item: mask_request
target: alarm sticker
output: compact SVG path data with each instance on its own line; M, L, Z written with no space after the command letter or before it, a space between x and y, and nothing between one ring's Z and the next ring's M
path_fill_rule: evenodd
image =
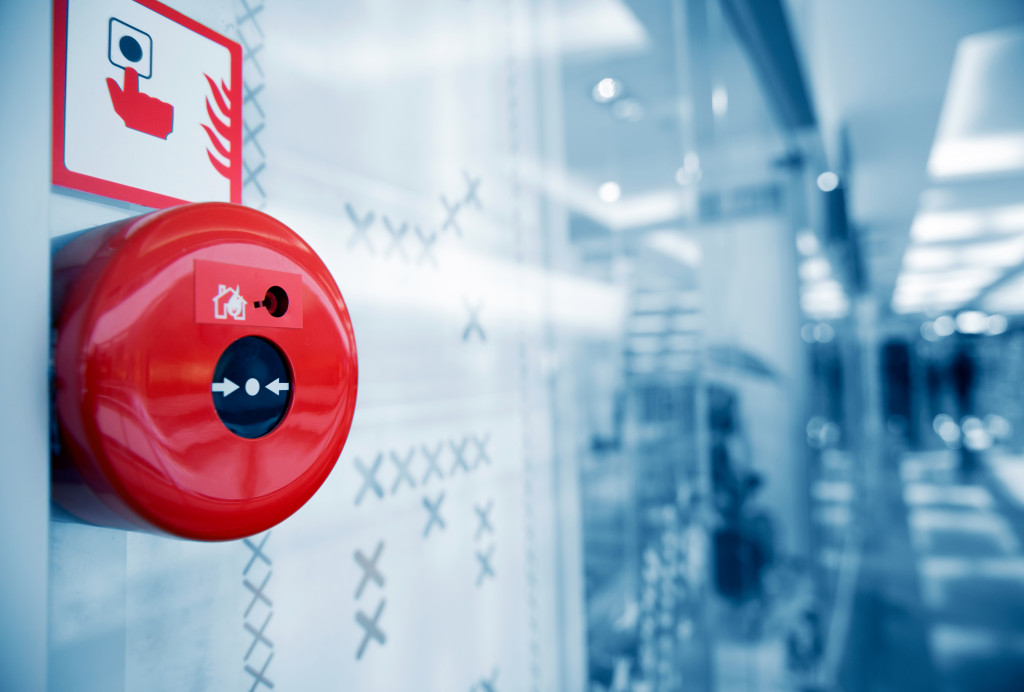
M194 289L195 322L232 326L302 328L302 278L300 274L204 260L194 260Z

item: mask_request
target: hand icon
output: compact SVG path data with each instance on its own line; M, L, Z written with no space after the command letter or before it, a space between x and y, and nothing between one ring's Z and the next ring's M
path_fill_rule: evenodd
M165 140L173 129L173 106L138 91L138 73L133 67L126 67L123 90L113 78L107 78L107 84L114 109L124 122L127 127Z

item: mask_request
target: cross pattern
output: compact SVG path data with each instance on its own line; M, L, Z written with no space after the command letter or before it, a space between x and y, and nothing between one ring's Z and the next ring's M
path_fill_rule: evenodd
M263 685L270 689L274 687L273 682L266 677L266 671L273 657L273 651L268 656L261 669L258 671L247 663L243 669L254 678L253 683L249 692L254 692L259 685Z
M439 266L438 261L432 250L437 238L437 234L432 232L429 236L425 236L420 226L415 226L414 231L421 243L421 251L417 259L417 265L423 264L428 259L435 268Z
M494 547L492 544L485 552L476 551L476 555L480 568L475 586L479 587L487 577L495 578L495 574L491 560L493 559Z
M467 475L483 466L491 466L492 462L488 448L491 437L490 432L477 435L466 435L439 441L432 445L422 444L411 446L405 451L387 450L376 453L372 464L368 464L358 457L353 459L353 465L362 482L354 497L354 505L361 506L367 497L374 496L382 500L395 495L406 486L413 490L428 485L435 477L440 481L456 476L460 470ZM258 545L246 538L247 544L254 552L246 571L258 560L264 560L269 565L269 559L258 550L264 543ZM421 470L416 461L418 455L424 459L425 469ZM392 474L384 468L385 456L390 460L387 468L395 468ZM446 447L451 456L450 463L445 455Z
M467 298L463 300L468 313L468 321L462 336L463 341L468 341L474 333L478 335L481 341L486 341L486 335L479 320L479 316L483 306L482 302L474 304L470 303Z
M460 228L457 223L457 215L461 206L461 202L457 201L452 204L450 204L445 196L441 194L440 200L445 209L446 217L441 229L442 233L451 228L460 238L462 233Z
M268 572L261 583L258 587L247 579L243 580L243 584L253 595L249 605L245 611L244 616L248 617L252 609L259 600L272 608L273 604L264 591L267 584L273 572Z
M262 198L266 199L266 193L259 181L258 177L264 170L266 166L264 162L260 162L257 166L252 167L243 158L243 190L251 184L258 190Z
M489 678L481 678L479 682L471 688L471 692L497 692L496 682L498 675L498 669L496 667Z
M367 584L372 581L383 589L385 582L384 576L377 567L377 563L384 549L384 542L380 540L371 558L367 558L361 550L356 550L354 556L355 561L359 564L363 571L360 582L355 593L355 599L360 598Z
M381 500L384 496L384 492L382 487L375 477L383 461L383 453L379 453L376 457L372 466L369 470L364 466L360 459L356 458L354 464L363 477L363 483L355 498L355 505L358 506L361 502L365 494L368 490L372 490Z
M243 145L252 144L257 150L261 157L265 157L265 153L262 148L259 142L258 137L265 128L265 123L261 122L257 126L253 127L243 118Z
M436 268L440 265L434 252L438 237L449 230L461 238L462 232L458 218L460 211L469 205L481 211L482 205L479 193L482 178L464 170L462 174L465 182L466 191L461 197L451 201L443 194L439 196L444 212L444 218L439 232L426 233L420 225L411 225L412 230L421 245L415 261L417 265L428 263ZM350 203L345 203L345 209L356 230L347 241L348 250L363 244L371 254L376 254L370 232L377 215L371 210L361 217ZM399 223L382 214L381 221L390 238L383 254L385 258L396 254L409 263L411 259L403 241L410 229L410 223L406 221ZM263 83L251 88L246 83L243 101L248 103L251 99L252 106L258 110L262 122L264 115L257 98L264 87ZM262 156L263 150L256 138L263 130L263 122L251 127L244 123L246 143L251 139ZM263 171L254 166L246 171L253 184L259 185L256 175ZM259 67L255 54L264 48L262 43L253 47L246 59L251 60ZM243 46L249 51L249 45L242 37Z
M472 175L464 169L462 173L466 193L452 201L444 194L438 196L444 211L443 221L439 232L425 232L422 226L413 224L407 221L398 222L386 215L381 215L381 220L390 240L382 253L385 258L397 255L409 264L412 260L403 240L411 229L420 243L414 263L421 265L428 263L438 269L439 264L435 249L439 236L451 231L460 238L463 234L459 222L459 214L463 208L472 207L481 211L483 207L479 193L482 177ZM376 254L370 232L376 219L375 211L368 210L365 215L358 214L351 203L345 203L345 210L356 231L348 238L347 246L350 250L361 244L372 254ZM257 138L264 128L264 112L257 98L265 88L262 83L252 87L244 83L243 103L250 105L258 111L260 123L251 125L247 122L243 123L245 144L251 142L260 153L260 159L264 158L263 149ZM257 53L263 49L263 43L253 46L240 36L243 47L247 52L245 59L253 61L262 76L262 70L257 59ZM257 176L263 169L254 163L246 169L246 184L260 185ZM252 12L262 11L262 6Z
M259 16L265 9L264 2L257 0L235 0L237 38L243 49L243 67L247 64L253 68L242 70L249 79L243 78L241 84L231 86L242 90L242 190L247 203L258 208L265 206L267 194L259 179L266 169L266 154L259 140L265 129L265 113L260 102L265 86L260 54L263 49L264 34L259 22ZM243 539L243 544L252 552L242 572L244 586L253 595L243 617L247 619L258 601L262 601L270 609L259 629L246 620L243 627L254 638L244 657L244 670L254 678L249 692L254 692L261 685L271 690L274 685L266 673L273 656L273 643L265 633L273 613L272 603L265 590L272 574L272 561L265 550L271 532L267 531L257 543L255 537ZM247 663L260 642L270 650L260 670ZM268 570L258 588L249 576L257 562L262 562ZM256 39L255 43L250 42L249 38Z
M272 565L271 559L262 551L267 542L271 532L269 531L264 534L262 541L257 546L248 538L243 539L243 544L247 546L252 552L252 556L243 571L243 576L247 575L257 559L262 560L268 567Z
M449 475L454 475L455 471L460 467L467 473L471 470L465 459L465 451L468 444L468 438L464 438L457 446L453 439L448 442L454 457L454 462L451 471Z
M249 0L237 0L236 7L239 11L236 15L237 38L243 49L243 68L247 65L253 69L243 69L248 81L244 78L241 85L243 92L242 107L248 113L242 118L243 136L243 190L248 204L258 207L264 206L268 197L259 177L265 170L265 152L259 140L265 126L265 114L259 101L264 88L264 72L259 58L264 46L264 35L258 16L265 8L264 2L254 3ZM259 195L257 200L252 199L253 194Z
M259 101L259 98L265 88L265 84L261 83L253 86L243 80L242 86L243 90L243 107L248 106L256 111L262 120L266 116ZM261 130L264 124L261 122L259 126ZM243 120L243 126L247 125ZM262 153L262 148L259 149Z
M403 480L414 490L416 485L414 480L409 471L410 466L415 452L415 448L410 448L407 455L402 459L395 451L390 452L390 457L397 469L398 474L392 486L391 494L396 494Z
M352 249L360 242L365 245L371 254L375 254L375 250L370 240L368 232L374 222L375 216L374 211L368 211L364 216L360 217L354 208L350 203L346 203L345 208L346 213L355 228L354 232L350 237L347 244L348 249Z
M483 533L487 532L493 535L494 529L490 521L490 513L493 507L493 499L484 505L474 505L474 509L479 521L478 528L474 540L479 540Z
M477 192L481 182L481 177L473 178L468 172L463 170L463 177L466 182L467 187L467 191L463 199L463 203L467 206L471 204L479 210L483 208Z
M273 644L269 638L265 635L265 631L273 613L269 612L266 617L263 624L258 630L249 623L244 623L244 628L253 636L253 640L243 660L247 661L258 643L263 642L269 649L273 650Z
M364 634L355 656L357 660L361 659L367 646L371 640L376 640L382 647L386 642L386 635L378 624L386 602L387 601L382 599L377 608L372 618L367 616L363 611L357 611L355 618L358 624L363 628Z
M245 70L245 63L251 62L253 66L259 74L262 79L265 76L261 65L257 57L259 53L263 50L264 46L263 42L253 45L245 38L244 32L240 30L238 33L239 42L242 46L243 50L243 73ZM241 30L241 23L239 27Z
M391 241L385 250L384 256L387 257L396 251L403 259L408 260L408 256L406 253L401 241L406 234L408 229L408 224L403 222L401 225L396 227L387 216L383 216L382 219L384 225L391 237Z
M258 32L262 38L264 34L256 19L256 15L264 10L264 4L262 3L255 7L252 7L247 0L238 0L245 12L235 18L240 26L250 21L253 28Z
M443 443L438 443L437 447L432 451L424 445L421 445L421 450L427 461L428 468L426 473L421 483L425 485L432 475L436 475L443 481L444 475L439 465L438 460L443 447Z
M445 493L441 492L437 499L431 503L430 498L424 497L422 501L424 506L428 512L428 521L425 527L423 535L426 539L435 523L441 531L446 528L446 524L440 514L440 509L444 499Z
M482 436L471 436L470 439L472 440L477 451L476 457L474 461L474 468L478 467L483 463L490 465L491 461L486 448L490 438L489 433Z

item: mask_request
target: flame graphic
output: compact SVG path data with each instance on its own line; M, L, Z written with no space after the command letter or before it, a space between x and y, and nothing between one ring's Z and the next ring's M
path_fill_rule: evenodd
M205 124L200 124L206 132L216 153L223 157L223 161L208 148L207 153L213 167L224 177L230 179L231 175L230 166L230 127L231 115L229 90L223 79L218 86L210 76L204 74L212 92L213 100L217 106L215 111L208 95L205 106L213 128Z

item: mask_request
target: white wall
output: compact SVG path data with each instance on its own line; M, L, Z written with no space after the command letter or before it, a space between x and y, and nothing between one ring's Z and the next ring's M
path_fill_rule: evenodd
M0 293L3 297L5 323L0 329L0 360L3 364L0 390L0 464L4 478L0 486L0 646L0 688L14 690L42 690L45 686L47 555L47 530L49 499L48 361L49 343L49 239L46 202L49 170L50 3L0 1L0 65L4 65L4 83L0 100L0 196L2 247L0 251Z

